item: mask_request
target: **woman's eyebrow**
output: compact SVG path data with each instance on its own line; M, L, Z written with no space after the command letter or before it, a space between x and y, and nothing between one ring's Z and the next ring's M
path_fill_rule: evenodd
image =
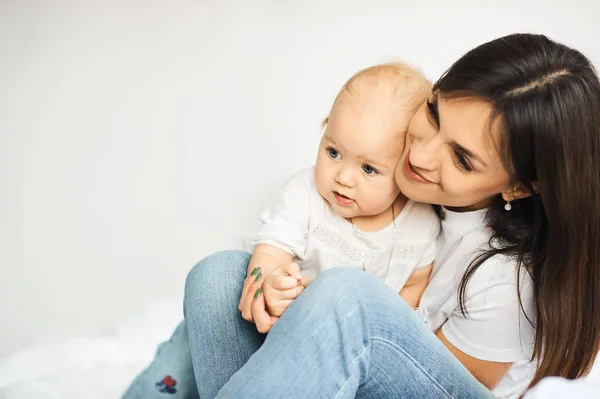
M435 96L431 102L429 99L426 102L428 110L428 114L433 118L438 125L439 127L440 123L440 119L438 107L437 99Z

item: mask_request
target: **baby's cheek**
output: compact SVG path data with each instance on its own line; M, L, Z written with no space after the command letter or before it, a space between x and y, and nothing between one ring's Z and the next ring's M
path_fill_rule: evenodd
M396 198L400 192L397 186L393 177L389 177L391 178L386 178L386 181L381 184L371 188L369 196L372 208L380 209L384 210L391 205L391 204Z

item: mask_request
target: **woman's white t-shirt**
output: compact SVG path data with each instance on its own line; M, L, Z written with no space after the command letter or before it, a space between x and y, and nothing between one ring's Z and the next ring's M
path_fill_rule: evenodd
M466 292L466 317L461 312L458 301L459 284L467 268L482 250L489 248L489 240L493 233L484 222L485 210L461 213L444 210L445 218L442 222L442 232L438 238L436 258L430 282L423 295L420 306L429 312L428 322L434 332L440 328L448 341L462 352L479 359L496 362L514 362L511 368L493 392L497 398L518 398L524 391L533 377L534 363L530 362L533 347L534 329L521 309L517 293L519 283L522 305L527 315L532 320L534 315L531 279L524 269L517 279L517 263L515 259L502 255L492 257L482 264L469 281Z
M252 238L250 245L253 250L259 244L269 244L290 253L306 275L315 276L324 270L336 267L364 267L367 271L397 291L401 289L414 269L428 266L433 262L436 250L436 241L440 228L440 222L431 205L416 203L409 200L395 218L396 231L395 240L391 212L389 225L377 232L362 232L345 219L336 214L317 191L313 167L299 172L289 179L275 200L261 215L262 227Z

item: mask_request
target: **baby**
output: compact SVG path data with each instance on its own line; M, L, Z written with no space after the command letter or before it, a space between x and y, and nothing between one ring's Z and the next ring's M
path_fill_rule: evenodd
M435 243L439 228L439 221L431 206L410 201L399 192L394 180L394 170L403 150L406 130L413 114L430 93L430 83L415 70L403 64L390 64L371 67L357 73L342 87L324 124L325 130L319 147L316 165L293 176L281 191L278 197L261 216L262 227L253 238L253 252L239 305L245 320L252 320L251 304L263 291L267 311L273 324L316 274L330 268L343 266L359 268L381 280L401 295L411 306L416 307L427 283L435 253ZM182 321L169 340L161 345L152 364L137 377L122 398L129 399L162 397L166 393L172 398L198 398L191 357L187 326ZM258 331L267 331L257 324Z
M342 266L359 268L379 279L399 293L410 306L417 307L428 280L435 254L436 238L440 229L438 218L430 205L413 202L402 195L395 183L394 172L404 147L406 131L413 114L430 93L430 83L418 72L407 65L396 63L373 66L357 73L343 86L323 124L325 130L319 147L315 166L299 172L288 181L277 198L261 215L262 227L252 239L253 252L239 306L245 320L252 320L251 303L264 292L267 313L276 319L302 291L314 276L327 269Z

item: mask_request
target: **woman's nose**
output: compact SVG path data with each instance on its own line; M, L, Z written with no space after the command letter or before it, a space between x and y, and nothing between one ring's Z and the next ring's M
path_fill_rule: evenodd
M437 178L434 178L433 173L439 169L442 145L442 143L438 135L426 139L418 140L413 140L410 149L409 160L413 168L417 169L421 172L427 173L431 176L424 176L433 181L437 181Z

